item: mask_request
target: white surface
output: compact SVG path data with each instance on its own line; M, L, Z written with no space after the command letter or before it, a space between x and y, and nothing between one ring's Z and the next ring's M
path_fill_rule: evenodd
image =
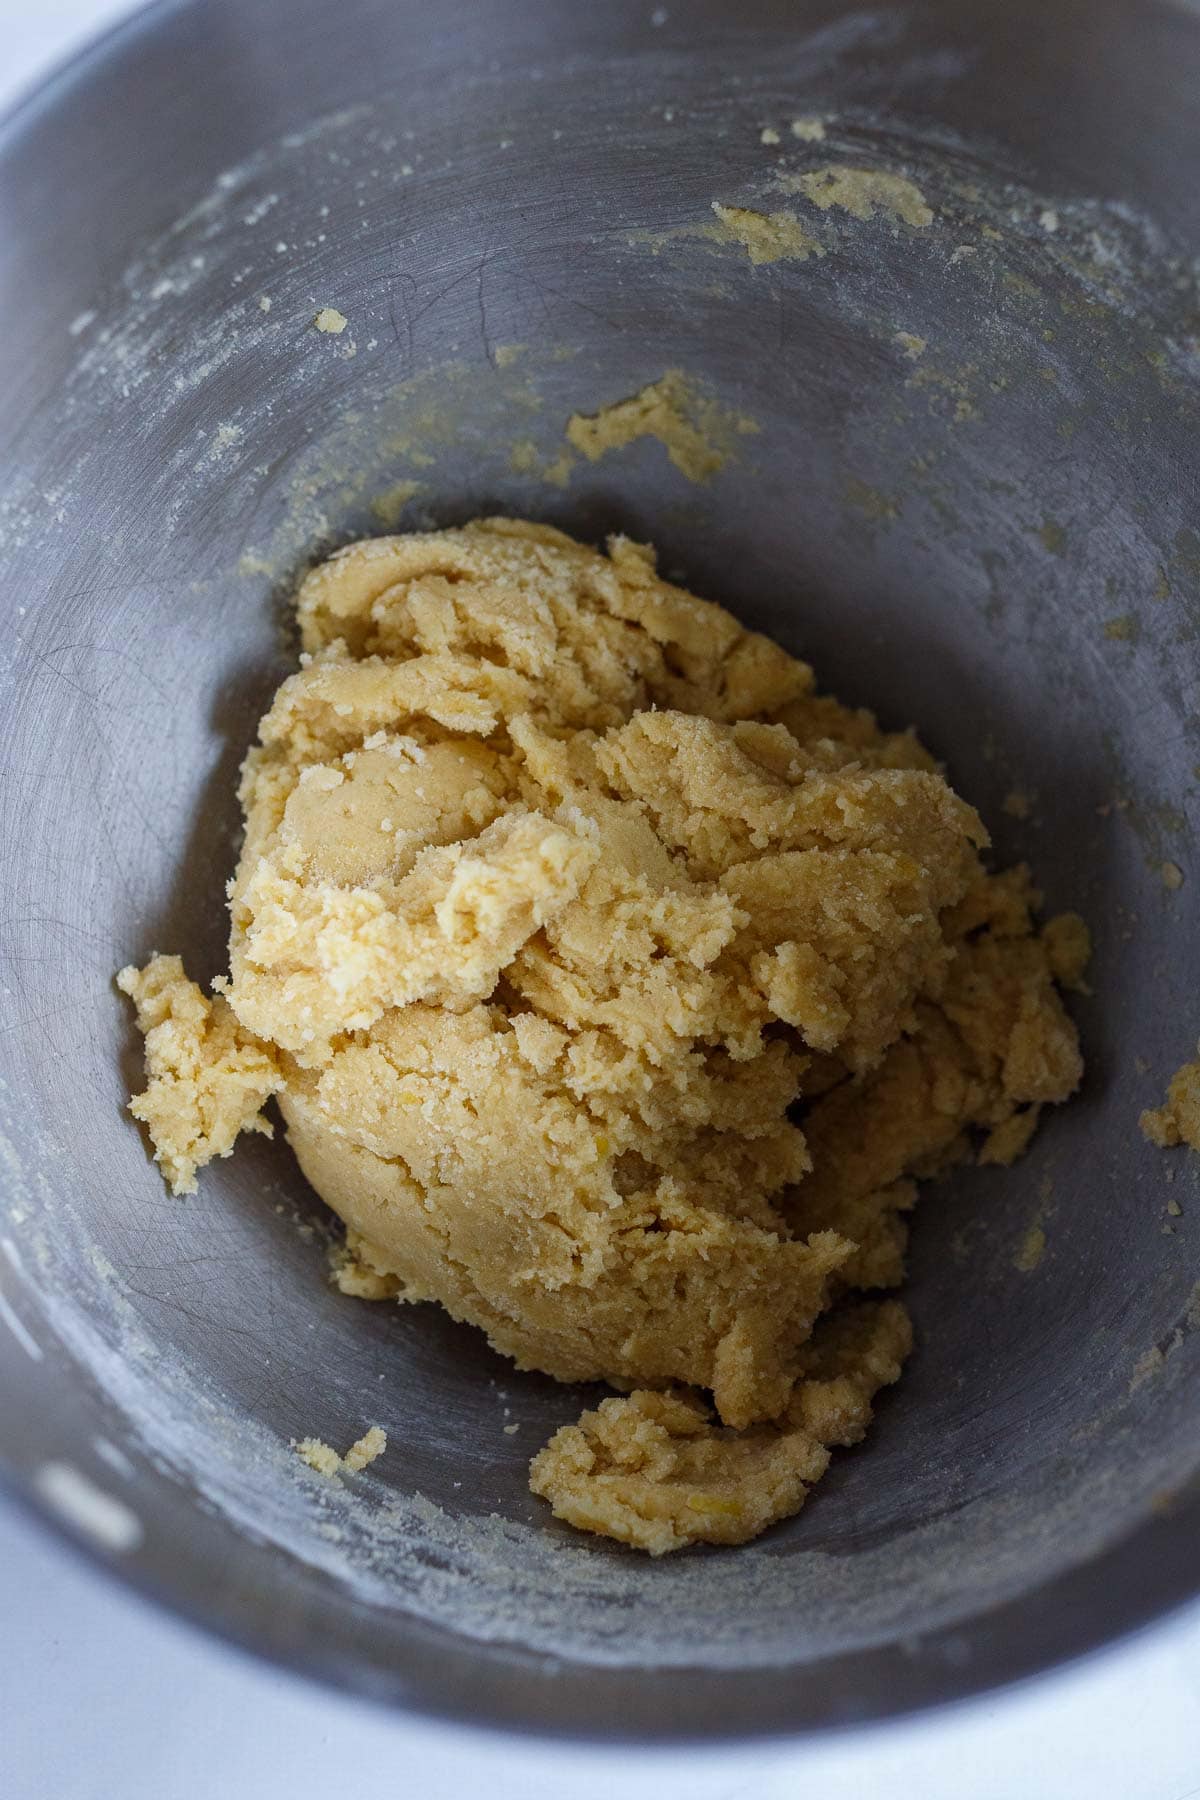
M0 1512L0 1785L6 1800L284 1800L346 1795L346 1800L465 1800L750 1800L1047 1800L1179 1800L1200 1794L1200 1617L1195 1614L1079 1667L1000 1698L859 1737L827 1739L802 1750L781 1747L643 1755L546 1746L402 1720L318 1691L202 1638L104 1581L16 1514Z
M0 109L6 110L33 82L92 37L132 11L130 0L32 0L0 0Z
M211 1643L107 1582L15 1513L0 1507L0 1790L7 1800L310 1800L342 1792L353 1800L457 1800L477 1792L485 1800L672 1800L875 1800L1189 1800L1200 1795L1200 1608L1100 1658L1014 1693L911 1724L808 1746L645 1756L541 1746L400 1720L332 1697ZM0 0L0 108L80 41L127 10L111 0Z

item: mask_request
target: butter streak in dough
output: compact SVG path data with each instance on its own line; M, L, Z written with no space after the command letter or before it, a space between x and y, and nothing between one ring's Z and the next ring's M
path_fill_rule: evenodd
M525 1367L634 1389L558 1434L534 1461L533 1484L570 1521L657 1553L694 1541L740 1542L799 1507L834 1445L863 1435L876 1388L897 1378L910 1338L898 1304L845 1299L901 1280L913 1181L975 1151L1002 1162L1023 1150L1043 1104L1065 1099L1080 1079L1079 1048L1054 984L1079 981L1088 948L1081 923L1035 928L1027 874L983 871L984 828L910 733L883 734L870 717L815 693L811 670L719 609L658 578L651 551L617 537L603 556L546 527L492 519L455 531L368 540L313 571L299 593L303 667L280 687L242 773L246 841L231 889L230 973L208 1001L170 957L120 975L147 1032L148 1091L133 1103L177 1192L276 1096L303 1171L348 1225L341 1286L367 1298L436 1299Z

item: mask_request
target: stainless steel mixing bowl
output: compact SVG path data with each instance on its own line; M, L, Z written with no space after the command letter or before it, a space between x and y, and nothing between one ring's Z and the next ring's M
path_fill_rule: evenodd
M1200 1160L1151 1150L1136 1123L1197 1037L1198 511L1200 17L1191 3L941 1L855 10L831 0L616 0L584 8L563 0L200 0L151 8L33 96L0 133L0 497L5 625L0 683L3 1218L0 1263L0 1455L11 1485L131 1581L240 1643L357 1691L430 1712L550 1732L657 1738L789 1731L882 1717L1027 1674L1150 1619L1200 1586ZM804 1513L752 1547L649 1562L557 1526L525 1488L528 1455L582 1397L511 1368L434 1308L369 1308L329 1289L323 1213L280 1142L250 1141L185 1201L168 1197L123 1106L140 1061L112 971L158 946L206 977L221 967L237 764L291 651L281 601L305 560L355 533L498 510L542 516L592 539L616 526L658 541L664 565L814 661L825 684L921 730L992 824L1002 858L1030 857L1054 906L1080 906L1097 937L1092 996L1079 1001L1088 1081L1012 1171L968 1170L923 1201L911 1259L919 1351L864 1448L840 1459ZM652 440L550 480L567 416L620 398L678 368L732 454L706 486L691 484ZM900 174L919 188L932 222L815 208L778 179L829 164ZM801 213L825 254L761 265L704 233L714 201ZM386 1458L341 1488L307 1473L288 1443L310 1432L342 1445L376 1421L390 1434ZM349 320L340 336L311 328L325 304Z

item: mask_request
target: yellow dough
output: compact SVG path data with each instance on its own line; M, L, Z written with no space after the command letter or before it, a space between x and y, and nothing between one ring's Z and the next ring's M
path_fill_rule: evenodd
M1200 1152L1200 1060L1193 1060L1181 1066L1170 1079L1166 1100L1161 1108L1143 1110L1139 1122L1144 1135L1158 1147L1173 1147L1183 1143Z
M489 519L460 529L357 543L311 573L299 593L303 666L280 687L242 772L246 837L231 892L230 974L207 999L171 957L120 973L147 1036L148 1091L132 1103L176 1192L248 1127L274 1093L303 1171L348 1226L340 1285L363 1297L437 1301L525 1368L632 1389L558 1434L533 1462L533 1485L566 1520L657 1553L699 1540L736 1544L797 1509L835 1446L862 1436L876 1390L897 1378L911 1338L899 1304L846 1298L900 1282L914 1182L968 1155L1008 1162L1026 1146L1042 1104L1066 1099L1081 1076L1077 1039L1055 987L1079 982L1088 955L1087 931L1072 914L1037 931L1027 871L984 872L985 830L917 741L815 692L810 668L657 574L652 550L616 537L603 555L543 526Z

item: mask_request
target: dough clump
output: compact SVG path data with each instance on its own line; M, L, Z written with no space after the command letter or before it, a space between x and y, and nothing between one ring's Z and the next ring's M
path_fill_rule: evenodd
M341 1455L320 1438L307 1437L296 1442L293 1446L298 1456L315 1472L333 1478L345 1470L355 1473L361 1473L387 1450L387 1434L379 1426L372 1426Z
M1159 1147L1168 1148L1184 1144L1200 1152L1200 1059L1184 1063L1175 1073L1168 1084L1167 1096L1162 1107L1143 1111L1139 1120L1142 1131L1149 1141Z
M1057 990L1082 980L1088 933L1073 914L1038 931L1028 871L986 872L984 827L916 740L816 692L809 667L657 574L653 551L618 536L603 555L545 526L491 518L457 530L368 540L339 553L305 579L298 598L303 666L280 687L242 772L245 843L231 886L230 972L207 998L168 956L119 976L146 1034L148 1089L132 1103L176 1192L276 1100L303 1171L348 1227L340 1286L367 1299L436 1300L525 1368L631 1389L559 1432L533 1463L532 1485L570 1522L658 1554L696 1541L737 1544L799 1508L834 1447L863 1436L876 1390L898 1378L911 1333L897 1301L851 1297L900 1283L915 1182L967 1157L1008 1163L1026 1147L1043 1105L1067 1099L1082 1073L1076 1035Z

